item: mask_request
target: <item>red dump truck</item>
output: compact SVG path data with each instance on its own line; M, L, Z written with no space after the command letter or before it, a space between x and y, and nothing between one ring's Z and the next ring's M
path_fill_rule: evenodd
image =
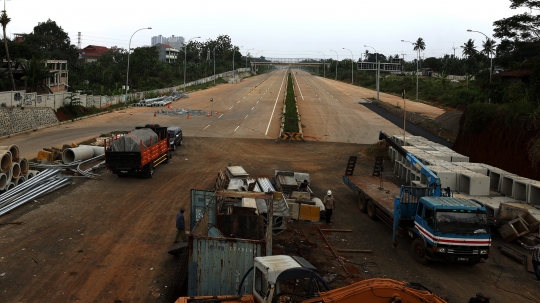
M117 136L105 141L105 164L108 169L120 177L130 175L137 175L143 178L151 178L155 167L162 163L167 163L171 157L169 137L167 131L167 127L162 127L156 124L148 124L143 127L137 127L132 131L122 136Z

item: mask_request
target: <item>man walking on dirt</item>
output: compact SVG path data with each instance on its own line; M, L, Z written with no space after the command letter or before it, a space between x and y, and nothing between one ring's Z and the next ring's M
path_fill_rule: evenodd
M532 261L534 270L536 277L538 283L540 283L540 267L539 269L540 263L540 237L535 237L534 241L535 245L536 246L529 246L525 244L520 240L518 238L517 242L519 243L525 248L533 251L532 257Z
M331 222L331 218L333 211L335 208L335 203L334 198L330 189L329 191L328 189L327 194L324 198L323 202L325 206L325 212L326 224L330 224Z
M177 230L176 235L174 242L174 243L178 243L179 241L178 240L180 236L182 237L182 241L187 243L187 239L185 231L185 221L184 216L185 208L181 207L179 212L176 217L176 226Z

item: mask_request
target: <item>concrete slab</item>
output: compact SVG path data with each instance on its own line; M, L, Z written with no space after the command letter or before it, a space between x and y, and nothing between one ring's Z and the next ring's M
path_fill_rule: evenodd
M530 184L536 183L537 181L526 178L519 177L515 177L514 180L512 195L513 199L520 200L526 202L530 188Z
M540 182L536 183L534 183L530 185L528 196L527 203L531 205L540 205Z
M501 174L500 193L507 196L512 196L513 192L512 193L514 186L514 178L519 176L512 174L507 173L509 174Z
M458 177L460 181L459 182L459 191L467 194L473 196L489 196L489 177L478 173L472 172L460 172Z

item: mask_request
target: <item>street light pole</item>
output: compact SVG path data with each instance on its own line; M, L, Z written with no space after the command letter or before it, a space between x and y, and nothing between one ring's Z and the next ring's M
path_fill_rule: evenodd
M255 59L255 60L258 60L257 56L259 52L263 51L264 50L259 50L256 52ZM255 73L256 75L256 65L253 69L253 70ZM254 61L256 62L258 61Z
M378 60L378 53L374 47L370 46L364 45L364 47L368 47L373 49L375 51L376 59L376 64L377 68L376 73L376 84L377 96L377 100L379 100L379 86L380 70L380 66Z
M213 61L214 67L214 86L216 83L216 77L215 62L215 48L216 50L217 46L222 45L221 43L217 45L216 45L213 50L213 55L214 61L213 59L214 63Z
M418 48L417 51L417 63L416 80L416 101L418 101L418 82L419 66L418 68L419 60L419 56L420 48ZM411 43L414 47L414 43L410 41L402 40L400 41L402 42L406 42Z
M187 46L191 40L199 38L202 38L200 37L192 37L194 38L190 38L186 44L184 46L185 59L184 62L184 83L183 88L185 94L186 91L186 71L187 67L186 63L187 59Z
M245 62L246 61L245 67L247 68L247 61L249 53L250 50L256 50L254 49L255 48L247 50L246 58Z
M331 50L329 50L335 52L336 54L337 59L336 60L336 69L335 76L335 80L337 80L337 69L339 61L339 59L337 51Z
M351 50L347 48L342 48L348 50L349 50L351 54L351 83L353 86L354 75L353 70L354 72L354 63L353 54Z
M129 42L128 49L128 54L127 69L126 78L125 97L125 103L127 103L127 96L129 80L129 71L130 53L130 48L132 37L139 31L146 29L153 29L150 27L146 28L142 28L134 32L131 37Z
M326 70L325 65L325 54L321 52L317 52L321 54L322 54L324 59L323 60L323 77L325 77L325 68Z
M490 65L490 94L488 99L488 103L490 104L491 98L491 92L492 74L492 54L491 56L492 51L490 47L489 51ZM489 39L487 35L479 31L475 31L470 29L468 29L467 32L474 32L479 33L485 36L486 38L486 43L488 43Z

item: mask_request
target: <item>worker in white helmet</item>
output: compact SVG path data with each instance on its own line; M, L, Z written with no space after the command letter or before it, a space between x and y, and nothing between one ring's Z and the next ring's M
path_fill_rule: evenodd
M323 202L325 206L325 211L326 215L325 216L326 220L326 224L330 224L331 222L331 218L333 211L335 208L335 201L331 190L329 190L328 189L327 194L324 198Z

